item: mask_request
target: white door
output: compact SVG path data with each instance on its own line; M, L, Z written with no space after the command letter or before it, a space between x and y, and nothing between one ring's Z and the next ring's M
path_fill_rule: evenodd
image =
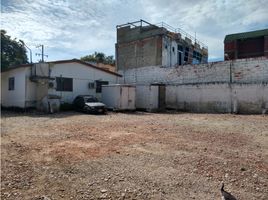
M135 87L128 87L128 107L130 108L127 108L132 110L135 109L135 101L136 97L135 93L136 93Z
M121 109L135 109L135 88L133 87L121 87L120 94L121 92Z
M125 110L123 109L128 109L128 87L121 87L120 90L120 101L121 99L120 109Z

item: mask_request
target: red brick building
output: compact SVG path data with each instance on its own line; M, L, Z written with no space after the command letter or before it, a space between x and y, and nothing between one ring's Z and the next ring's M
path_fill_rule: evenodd
M224 54L225 60L230 60L244 58L257 57L264 56L268 57L268 29L262 29L264 30L260 30L254 31L241 33L226 35L224 42Z

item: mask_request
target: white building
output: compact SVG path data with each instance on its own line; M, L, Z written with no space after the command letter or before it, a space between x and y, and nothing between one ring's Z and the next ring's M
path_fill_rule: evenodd
M1 106L6 107L17 107L21 108L34 107L39 107L44 98L53 95L53 96L57 95L60 99L60 103L72 103L73 99L78 95L84 95L88 94L93 95L100 99L101 97L101 85L113 84L117 83L118 79L121 75L95 66L77 59L65 60L52 62L31 64L21 65L9 68L1 72Z

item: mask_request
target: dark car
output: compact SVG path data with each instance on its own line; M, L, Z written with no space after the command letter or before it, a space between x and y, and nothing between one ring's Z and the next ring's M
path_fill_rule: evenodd
M73 106L75 110L87 113L98 114L105 114L107 111L106 105L100 102L99 102L97 98L91 95L80 95L76 97L73 102Z

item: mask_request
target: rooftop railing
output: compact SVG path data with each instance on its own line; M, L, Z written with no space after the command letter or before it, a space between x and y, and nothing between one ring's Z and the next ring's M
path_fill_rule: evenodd
M194 37L183 30L179 28L175 28L164 22L159 23L155 24L155 25L159 27L164 28L171 32L178 33L183 37L185 38L183 39L188 38L193 42L200 45L201 49L203 46L203 48L208 49L208 48L205 44L200 41L195 38L197 37Z
M152 24L146 21L141 19L141 20L133 22L125 23L127 24L117 25L116 27L117 29L120 28L128 26L133 27L139 27L151 25L151 26L155 26L157 27L166 29L168 31L182 35L180 36L185 39L186 38L190 39L194 44L198 44L200 47L201 48L208 49L208 48L205 44L198 40L194 37L183 30L179 28L175 28L164 22L161 22L156 24Z

